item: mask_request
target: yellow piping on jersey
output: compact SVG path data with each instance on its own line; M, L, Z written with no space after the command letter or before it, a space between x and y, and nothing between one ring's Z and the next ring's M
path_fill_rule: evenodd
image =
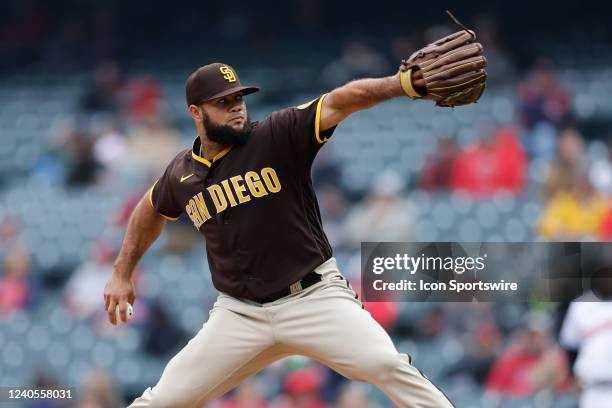
M303 104L296 106L297 109L301 109L302 110L308 108L316 99L316 98L312 100Z
M153 204L152 197L152 193L154 188L158 181L156 181L150 189L149 192L148 197L149 195L149 202L152 208L159 214L166 219L171 221L175 221L178 220L179 217L173 218L160 213L154 206Z
M226 155L233 147L233 145L229 145L222 150L213 157L212 162L198 155L192 150L192 157L197 161L209 167L211 167L214 162L220 159Z
M320 134L320 117L321 113L322 103L327 94L323 94L320 98L317 104L315 119L315 136L317 141L321 144L325 143L330 138L325 138L321 139Z

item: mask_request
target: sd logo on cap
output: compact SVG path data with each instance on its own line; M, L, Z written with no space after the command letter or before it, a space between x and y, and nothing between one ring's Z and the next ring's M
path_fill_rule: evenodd
M234 73L229 67L225 66L221 66L220 68L220 72L222 73L224 78L229 82L234 82L236 81L236 77Z

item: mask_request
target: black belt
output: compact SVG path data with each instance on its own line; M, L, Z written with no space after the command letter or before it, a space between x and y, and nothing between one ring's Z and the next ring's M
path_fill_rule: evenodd
M311 271L302 279L285 288L280 291L273 294L262 300L262 303L266 303L271 302L298 292L307 288L321 281L323 276L313 271Z

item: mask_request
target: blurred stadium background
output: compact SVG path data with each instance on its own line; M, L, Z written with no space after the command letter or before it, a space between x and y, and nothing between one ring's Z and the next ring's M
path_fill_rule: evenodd
M400 58L451 29L441 5L408 4L388 6L381 3L311 0L199 3L8 0L0 4L0 386L76 386L77 398L69 403L23 404L27 407L112 408L125 405L156 381L169 358L202 326L217 295L211 283L202 242L184 217L171 225L145 257L136 273L138 298L131 324L112 327L105 319L102 294L131 209L177 151L189 147L196 134L184 103L184 80L196 67L219 59L236 67L243 82L259 84L263 91L246 99L252 117L259 120L274 110L304 102L353 78L394 74ZM317 159L313 173L326 229L344 274L358 280L360 241L458 241L610 240L612 236L612 64L609 11L603 4L587 8L584 2L510 2L494 5L481 0L451 9L480 35L489 63L490 86L479 104L452 110L436 108L429 103L398 99L354 116L341 125ZM576 350L562 348L558 333L568 305L534 302L526 304L367 304L367 308L390 333L399 347L461 407L576 407L578 394L571 368ZM275 364L217 403L214 408L384 408L391 403L369 385L348 382L325 368L297 356Z

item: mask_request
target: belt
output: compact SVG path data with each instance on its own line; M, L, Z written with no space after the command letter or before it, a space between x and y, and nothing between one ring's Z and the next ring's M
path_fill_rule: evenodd
M311 270L304 278L281 290L273 294L262 300L262 303L266 303L271 302L298 292L307 288L321 281L323 276Z

